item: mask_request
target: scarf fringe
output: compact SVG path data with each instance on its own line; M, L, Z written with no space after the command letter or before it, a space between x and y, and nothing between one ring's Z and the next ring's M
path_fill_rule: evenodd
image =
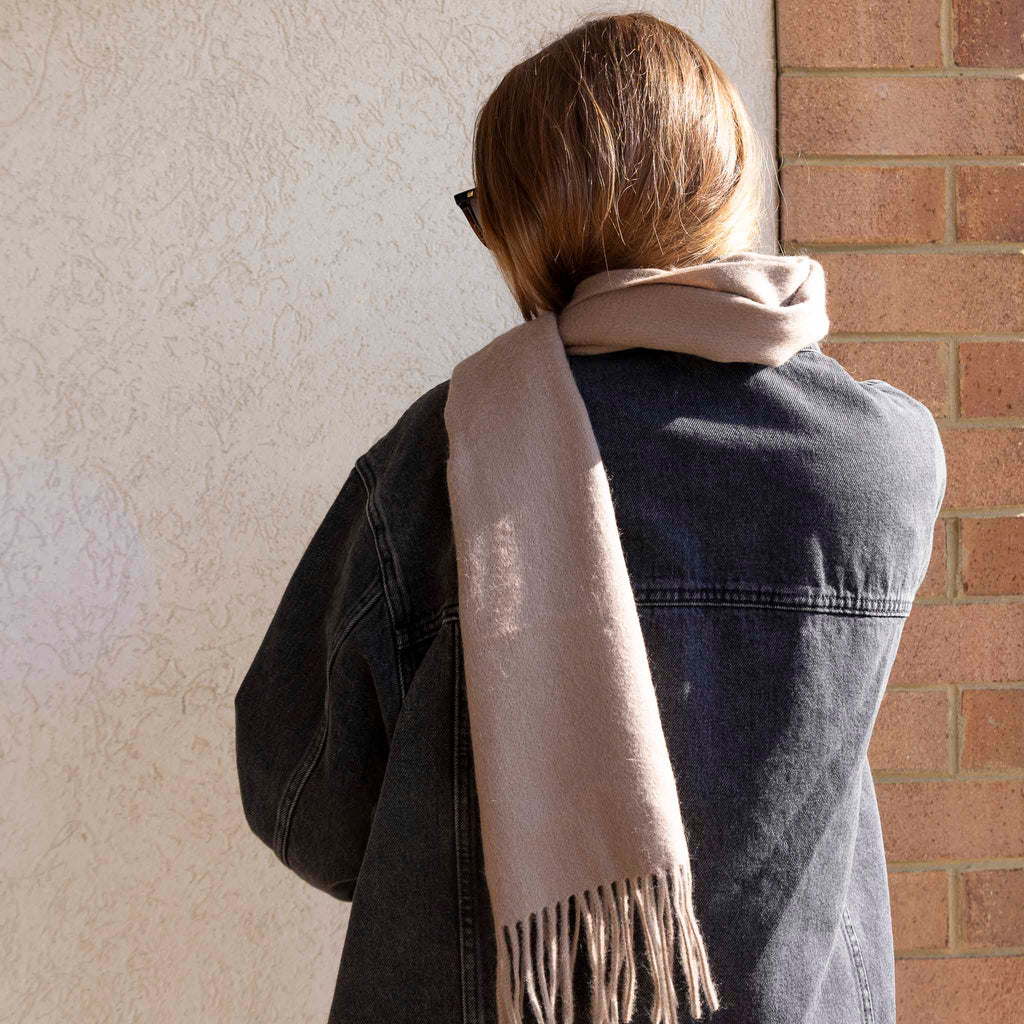
M523 1024L524 995L528 998L535 1020L541 1024L559 1024L555 1006L561 1009L561 1024L574 1024L573 975L580 933L585 932L592 982L589 1024L627 1024L635 1011L636 977L633 928L634 904L639 911L653 984L652 1024L678 1024L678 1000L672 978L678 932L678 949L688 986L690 1018L702 1017L700 990L702 985L712 1013L720 1004L692 901L692 876L688 861L680 865L658 869L645 876L598 885L575 895L576 912L571 938L567 937L568 899L532 912L526 921L500 927L497 960L498 1024Z

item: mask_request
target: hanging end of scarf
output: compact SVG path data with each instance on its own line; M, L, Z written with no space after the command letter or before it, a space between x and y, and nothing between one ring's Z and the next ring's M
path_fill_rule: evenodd
M676 952L680 957L689 992L689 1016L694 1019L702 1018L701 988L712 1013L721 1005L694 910L690 864L686 862L642 876L596 886L576 895L572 936L568 936L568 899L544 907L524 921L498 926L496 986L499 1024L524 1024L524 998L529 1000L534 1020L543 1024L574 1024L573 975L579 938L582 931L591 968L591 1005L587 1020L607 1024L627 1024L635 1013L636 971L633 930L634 908L639 912L653 991L652 1024L679 1024L678 1001L672 975Z

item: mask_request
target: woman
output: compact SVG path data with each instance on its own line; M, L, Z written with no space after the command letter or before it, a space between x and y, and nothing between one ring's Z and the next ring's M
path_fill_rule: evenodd
M480 110L474 141L475 191L458 196L516 298L525 321L459 363L359 458L300 562L235 699L240 790L248 824L300 878L353 905L329 1022L670 1021L708 1016L720 1024L888 1023L895 1019L892 937L883 842L866 749L903 626L930 559L932 530L945 490L945 461L934 420L922 404L881 380L856 381L819 347L828 330L822 266L806 256L755 253L763 156L735 88L689 35L647 14L591 19L512 69Z

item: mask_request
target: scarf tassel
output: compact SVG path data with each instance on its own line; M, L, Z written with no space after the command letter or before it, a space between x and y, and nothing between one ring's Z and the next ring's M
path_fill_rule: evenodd
M700 990L702 984L711 1012L717 1010L721 1002L711 974L706 951L694 911L690 865L686 862L639 877L597 886L575 895L576 912L571 938L567 938L567 899L529 914L524 951L523 922L501 926L497 965L498 1024L523 1024L524 995L529 1000L535 1020L543 1024L558 1024L556 1005L562 1009L561 1024L573 1024L573 974L582 921L592 978L590 1024L625 1024L631 1020L635 1009L636 979L633 933L633 903L639 911L653 984L652 1024L678 1024L678 1000L672 978L677 932L680 940L678 948L688 987L690 1016L695 1019L702 1017Z

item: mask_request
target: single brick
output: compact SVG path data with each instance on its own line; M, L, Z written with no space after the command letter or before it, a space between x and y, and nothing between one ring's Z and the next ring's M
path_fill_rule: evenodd
M946 690L907 691L887 689L883 697L868 749L868 759L874 773L928 774L947 774L949 770L949 698Z
M1024 427L993 428L987 427L951 427L940 430L947 470L947 486L943 504L950 507L985 507L1024 504Z
M961 941L964 946L1013 947L1024 946L1024 868L963 871L960 876Z
M896 658L889 677L889 684L895 686L938 685L956 682L981 684L1024 680L1024 603L1003 603L915 604L905 622Z
M805 244L865 243L882 244L922 243L942 241L945 230L945 173L942 167L914 166L876 167L784 164L780 174L783 241Z
M953 156L998 155L1015 156L1024 151L1024 78L968 76L953 77L808 75L784 73L779 78L779 146L782 156L829 155L938 155Z
M962 747L960 755L960 766L963 771L1019 771L1024 769L1024 689L1010 688L966 689L962 691L961 712L963 722Z
M948 948L948 881L946 871L889 871L888 879L895 952L943 948Z
M881 819L887 860L891 862L918 861L941 862L945 861L1024 856L1024 780L1005 780L893 781L875 780L875 786Z
M840 362L847 371L858 380L881 379L906 392L926 405L935 417L948 415L948 402L949 352L948 343L943 341L851 341L830 339L822 343L822 350L828 355Z
M960 346L960 373L961 415L967 417L1024 416L1024 340L963 342Z
M954 62L961 66L988 67L1024 67L1024 5L1018 0L953 0Z
M1007 595L1024 593L1024 516L990 518L962 518L960 526L960 540L961 548L959 561L962 592L972 595Z
M1021 1024L1021 1008L1024 1004L1024 956L961 957L940 956L897 959L895 981L898 1024Z
M1024 190L1024 166L961 166L956 168L955 186L956 206L956 233L958 241L1004 241L1011 242L1024 241L1024 203L1020 200ZM1019 9L1024 12L1024 3Z
M1024 256L1017 253L876 253L872 252L832 253L815 253L826 275L827 305L831 332L918 332L945 335L953 333L1024 333Z
M822 67L911 67L942 66L939 6L932 0L906 0L900 4L871 5L851 4L842 0L778 0L778 59L781 66Z

